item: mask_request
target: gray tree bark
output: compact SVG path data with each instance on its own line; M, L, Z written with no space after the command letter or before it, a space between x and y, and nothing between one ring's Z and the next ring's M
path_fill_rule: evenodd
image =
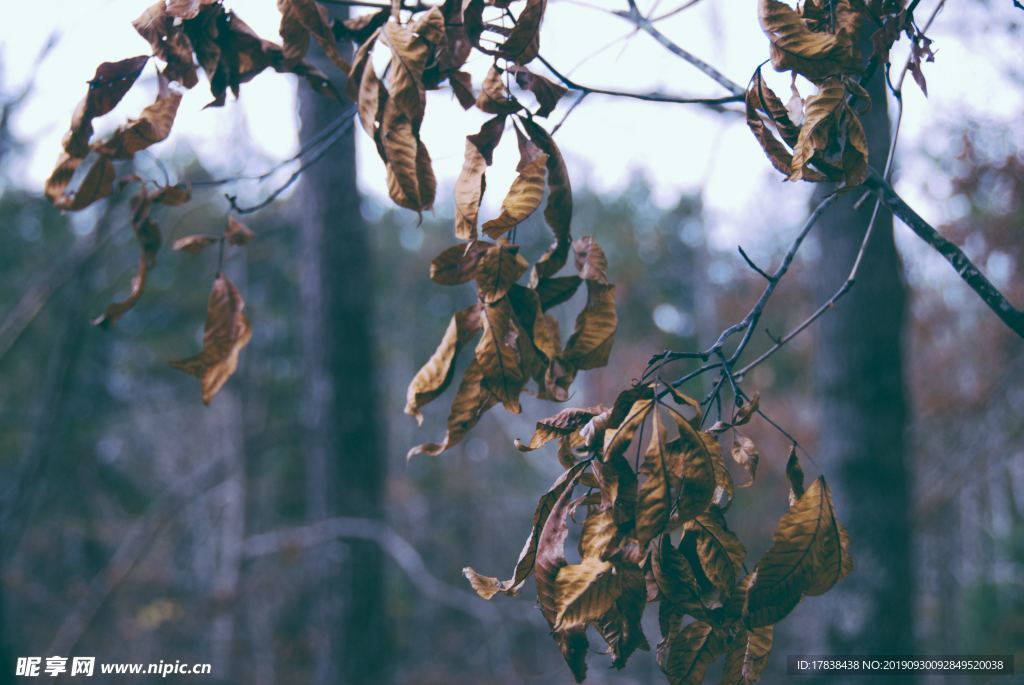
M307 375L304 406L308 517L311 522L331 516L383 518L386 489L386 455L378 422L375 362L372 337L373 281L370 246L361 213L356 181L354 129L350 127L324 158L304 174L298 196L301 347ZM315 683L352 685L386 683L390 639L385 609L383 559L380 550L370 542L353 542L336 551L331 566L313 574L321 579L312 610L321 614L314 621ZM300 86L301 144L338 122L345 106L311 91ZM336 74L337 70L318 60L325 72Z
M820 605L826 649L835 654L912 654L914 646L911 508L911 480L905 436L908 409L904 378L903 349L907 294L900 261L895 248L892 217L882 207L855 286L819 323L815 371L820 410L819 460L835 494L838 512L850 532L855 571L834 589L832 599ZM844 281L858 251L873 210L874 201L867 201L856 211L853 206L861 193L850 191L829 208L817 227L821 250L819 286L822 292L834 292ZM890 127L882 72L878 70L867 87L874 103L871 112L863 116L872 164L881 170L887 153ZM878 683L908 683L908 677L901 675L892 679L879 677ZM831 188L820 188L813 201L815 205Z

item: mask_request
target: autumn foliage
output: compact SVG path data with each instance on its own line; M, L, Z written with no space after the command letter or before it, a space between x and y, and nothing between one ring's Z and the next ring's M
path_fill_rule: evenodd
M338 22L315 0L280 0L280 43L259 37L238 15L216 0L159 0L133 23L153 53L99 66L73 119L45 193L60 209L79 210L124 188L132 188L133 229L141 252L129 296L110 305L95 323L111 326L138 303L163 242L153 211L189 202L192 189L118 174L118 165L169 136L181 98L206 75L215 108L266 69L297 75L325 97L352 100L360 124L385 165L388 194L398 206L420 213L433 207L439 192L428 147L421 135L430 91L449 90L461 105L490 115L479 129L466 134L464 162L454 188L454 243L430 261L429 278L445 287L472 284L478 301L453 313L436 350L409 383L405 412L423 422L422 408L454 386L445 435L412 448L408 455L440 455L464 438L486 412L498 406L519 414L524 391L551 402L565 402L578 372L607 365L619 320L606 255L593 237L574 235L571 175L546 119L572 85L539 57L546 0L448 0L435 7L400 3ZM537 422L533 436L515 446L525 452L553 443L564 472L540 499L512 577L503 581L467 568L464 573L481 598L516 594L533 575L542 613L574 677L585 678L589 625L604 639L615 667L622 667L635 651L651 649L640 623L647 605L656 604L661 631L656 657L671 683L701 683L710 664L724 658L723 684L756 682L771 648L773 627L805 597L825 593L853 568L846 537L824 476L805 486L795 447L789 458L789 509L780 519L768 553L752 562L725 518L737 488L755 483L759 450L739 429L759 416L759 398L737 391L734 411L707 425L713 398L691 399L678 386L646 375L601 406L565 409ZM843 190L864 184L871 172L862 115L872 104L863 83L888 62L890 47L905 34L913 45L911 72L924 88L921 63L931 58L930 47L903 1L807 0L796 8L777 0L759 0L757 10L766 38L766 62L792 77L791 96L784 103L758 67L733 101L744 102L747 124L771 163L788 181L837 182ZM194 256L215 249L221 255L209 300L202 351L172 365L199 378L207 404L234 372L251 332L240 293L219 270L225 249L245 245L254 235L231 214L219 232L179 238L172 248ZM94 140L92 121L111 112L152 59L158 64L158 91L152 104L105 139ZM488 169L500 143L518 149L517 176L505 193L497 217L480 216ZM521 223L541 211L551 246L531 263L516 242ZM551 312L583 288L587 297L566 337ZM343 90L305 58L313 41L348 79ZM492 64L479 85L463 67L474 52L486 56ZM720 440L728 434L730 456L747 475L741 486L733 483ZM571 525L579 523L579 562L570 562L565 549ZM723 354L717 388L733 380ZM814 93L800 95L797 76L814 85Z

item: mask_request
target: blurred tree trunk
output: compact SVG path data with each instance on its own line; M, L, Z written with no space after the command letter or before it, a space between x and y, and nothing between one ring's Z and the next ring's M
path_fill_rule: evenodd
M386 459L377 417L376 375L372 335L372 276L370 247L360 209L356 180L354 130L350 126L325 157L303 175L298 212L300 239L299 287L302 313L302 353L306 368L305 419L308 520L340 515L382 518L386 488ZM367 542L354 542L340 548L340 554L319 552L330 566L315 574L322 584L314 598L313 611L320 611L325 630L322 637L314 626L312 633L320 643L316 646L315 683L384 684L390 649L384 598L383 557L377 545ZM303 83L300 88L301 144L339 123L345 105L316 94ZM317 55L313 58L326 73L337 74L337 70Z
M821 605L827 650L836 654L894 654L914 652L911 492L906 441L907 402L903 362L903 344L907 294L894 241L892 216L881 209L856 283L836 307L820 320L815 370L820 413L819 461L835 493L838 511L850 533L855 571L835 588L834 600ZM852 207L862 193L855 191L847 193L829 208L817 228L822 255L818 270L822 292L833 292L843 283L857 254L875 204L869 200L856 210ZM868 86L874 106L863 118L868 137L871 165L883 169L889 143L889 123L884 82L879 68ZM814 198L815 205L832 188L820 188ZM897 679L877 682L910 682L901 674Z

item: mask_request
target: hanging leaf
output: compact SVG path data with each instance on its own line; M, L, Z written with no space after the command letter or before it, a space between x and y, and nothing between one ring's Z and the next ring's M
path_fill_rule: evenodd
M475 239L477 235L477 222L481 200L486 187L485 170L492 163L493 152L499 142L505 127L505 116L498 116L484 123L478 133L467 137L463 167L455 184L456 237L465 240Z
M116 174L114 167L110 160L102 156L94 157L84 173L77 171L88 158L73 157L63 152L54 170L44 184L44 193L57 209L69 211L80 210L103 198L107 197L113 193L113 184ZM76 188L71 187L76 176L81 179Z
M821 84L817 93L808 97L805 103L805 119L793 152L792 169L788 180L798 180L804 177L802 172L817 152L825 152L831 138L831 130L836 122L837 113L845 106L846 89L841 79L829 79Z
M460 243L449 247L432 260L430 270L430 278L436 283L443 285L455 285L467 282L475 277L478 264L483 256L494 244L487 241L472 240L468 243Z
M666 649L662 651L661 666L673 685L702 685L708 667L724 652L725 644L723 637L708 624L700 621L694 621L670 637Z
M224 235L225 238L230 245L241 246L247 244L254 236L253 231L241 221L230 215L227 219Z
M749 487L753 485L760 456L757 448L753 442L749 437L743 435L736 431L731 451L733 460L745 470L749 477L748 481L738 487Z
M477 594L488 600L500 592L510 596L517 594L534 568L540 534L555 506L559 502L566 491L570 492L588 465L581 462L563 473L540 499L534 513L530 534L521 552L511 579L499 582L498 578L483 576L470 567L463 568L463 573Z
M570 564L560 568L555 579L556 614L554 630L561 631L573 627L584 627L589 623L598 619L611 609L622 590L618 575L613 564L595 557L586 557L578 564Z
M727 529L725 520L722 513L712 510L701 514L686 524L686 530L691 531L695 538L696 549L702 569L712 584L724 596L730 595L735 587L738 575L742 573L746 555L746 551L737 536Z
M572 197L571 184L566 166L559 150L550 134L530 119L520 119L523 127L532 142L538 146L548 157L547 164L547 174L548 196L544 211L545 219L554 234L555 240L549 249L537 262L535 268L537 278L551 277L563 267L567 259L571 241Z
M447 433L440 443L423 443L412 448L407 454L407 461L421 454L429 456L438 456L461 441L465 435L479 420L483 414L497 403L495 397L481 385L484 375L481 365L474 359L467 368L452 403L447 422Z
M98 66L93 77L89 82L89 88L86 96L78 105L73 116L71 127L64 140L64 150L73 157L83 157L88 153L89 141L93 133L92 120L112 111L134 84L149 58L146 54L135 57L115 62L104 62Z
M797 605L804 594L820 594L826 591L853 568L845 532L836 517L829 488L823 478L818 478L780 520L773 537L773 545L761 560L749 578L745 611L748 625L755 628L775 623L784 617Z
M523 155L517 168L518 173L503 201L500 216L484 223L483 231L492 238L496 238L515 227L530 216L539 206L544 194L547 156L530 144L532 150Z
M203 350L193 357L170 362L173 367L195 376L201 380L203 403L208 404L236 370L241 349L247 345L252 335L251 327L244 313L244 301L233 284L223 275L217 276L209 297L203 340Z
M566 88L553 82L546 78L532 72L524 66L511 65L508 70L514 75L518 86L533 93L540 105L535 115L543 117L547 117L552 113L558 102L567 92Z
M420 426L424 420L420 409L444 392L450 384L454 376L454 363L459 353L482 328L481 306L476 304L456 312L452 318L439 346L432 356L411 381L407 391L407 402L404 410L406 414L414 417Z
M785 470L790 489L789 492L789 505L791 508L804 493L804 473L800 465L796 450L796 444L791 446Z
M516 439L514 444L519 451L524 452L535 450L553 440L571 435L577 432L596 416L607 409L602 406L585 408L568 408L560 411L552 417L538 421L533 435L528 444Z
M159 80L159 91L156 100L144 109L138 118L130 120L123 125L108 139L93 146L98 153L112 159L129 159L136 153L164 140L170 132L182 97L181 93L171 90L166 79L161 76Z
M476 106L485 113L497 115L506 115L515 113L522 109L522 105L517 102L508 90L502 77L503 71L497 65L493 65L488 72L482 84L481 91L476 102Z
M503 404L507 410L513 413L520 413L519 396L530 376L532 345L513 317L510 305L505 298L493 304L485 305L483 312L483 333L474 353L482 374L481 382L483 389Z
M759 0L759 17L761 26L771 43L771 57L773 66L779 71L791 70L817 83L830 77L848 73L854 73L860 68L859 59L849 35L811 31L797 12L784 3L777 0Z
M171 248L176 251L182 251L190 255L197 255L204 251L206 248L218 243L219 239L214 236L199 234L193 234L176 239Z
M646 477L640 485L638 492L638 505L636 527L636 537L642 548L664 531L668 523L672 502L669 471L669 456L667 452L664 427L661 422L657 408L651 412L653 419L653 432L650 445L646 453L642 471Z
M499 243L488 248L480 258L477 265L475 278L477 283L477 289L482 301L489 304L495 303L506 295L510 287L524 275L530 266L520 254L518 246L503 243Z
M333 21L325 8L314 0L278 0L278 8L281 14L280 34L282 38L282 46L285 59L293 61L301 60L305 56L310 36L314 38L325 54L338 68L347 73L351 70L351 66L338 52L335 35L332 27Z
M753 416L759 409L760 394L755 392L748 401L740 406L735 413L731 422L732 426L741 426L747 424Z
M527 0L526 5L518 17L514 26L504 43L500 45L498 50L500 55L518 64L525 65L531 61L537 56L539 49L539 35L541 23L546 9L547 0Z

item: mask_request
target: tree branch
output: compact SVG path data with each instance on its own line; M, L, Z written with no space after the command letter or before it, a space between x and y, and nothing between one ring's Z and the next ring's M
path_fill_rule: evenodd
M1004 323L1019 336L1024 337L1024 311L1013 306L1006 298L965 254L959 247L944 237L901 198L890 185L874 169L869 169L869 175L865 183L880 199L885 206L920 238L939 253L956 271L961 278Z
M745 96L745 88L733 81L709 64L672 41L660 31L639 11L634 0L629 0L629 11L616 11L614 14L631 22L640 29L647 33L670 52L691 64L728 90L735 96L741 99Z

